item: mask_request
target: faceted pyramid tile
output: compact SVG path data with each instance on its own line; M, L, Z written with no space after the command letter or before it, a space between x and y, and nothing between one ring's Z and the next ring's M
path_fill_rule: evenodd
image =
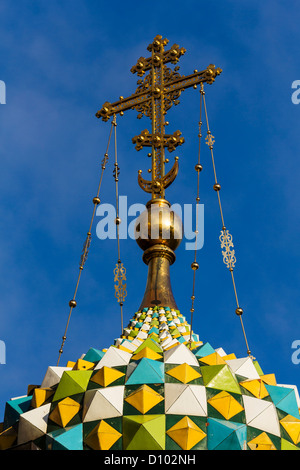
M194 369L190 366L188 364L184 363L171 369L165 372L169 375L184 383L187 383L200 377L201 377L201 374L199 373Z
M47 425L49 412L50 410L51 404L47 404L37 408L33 409L24 413L20 417L18 432L18 445L22 444L26 442L35 440L45 434L47 430Z
M227 365L201 366L201 371L203 376L204 384L208 387L223 390L225 390L229 392L241 394L240 388L236 378L232 373Z
M92 371L78 370L73 371L65 371L62 376L52 401L56 401L69 396L84 392L86 389L90 378L92 374Z
M257 437L253 439L248 442L248 445L251 450L277 450L274 444L266 432L262 432L262 433L257 436Z
M247 426L243 424L239 423L235 423L231 421L226 421L212 418L208 418L208 450L241 450L245 447L247 438Z
M146 358L142 358L137 364L132 371L128 379L127 380L126 385L135 384L164 383L164 364L160 362Z
M5 408L4 425L4 429L6 429L15 424L18 420L20 415L25 412L29 410L31 403L32 397L30 396L26 396L22 397L16 398L9 400L6 404Z
M224 349L220 347L216 349L215 352L216 352L221 356L223 357L227 355L227 354L224 350Z
M206 416L207 412L206 391L204 386L200 385L191 385L167 383L165 385L165 414L171 414L195 416Z
M35 388L33 393L31 405L36 408L44 404L48 399L54 395L54 390L50 388Z
M173 439L183 450L190 450L203 439L207 436L188 416L186 416L168 430L167 431L167 435Z
M216 409L225 419L229 420L234 416L239 413L244 409L242 405L231 395L227 391L223 391L208 400L208 403Z
M197 359L193 353L183 344L179 344L179 345L172 348L168 350L164 353L164 359L166 364L181 364L186 363L192 366L199 366L199 363Z
M119 345L119 349L127 351L128 353L132 353L137 349L137 345L133 344L132 341L124 340L122 340Z
M144 357L147 358L151 359L156 360L162 359L162 354L159 354L152 349L148 347L145 347L137 353L136 353L132 356L132 360L139 360Z
M275 374L264 374L266 375L261 375L260 378L265 384L272 385L277 385L276 381Z
M124 386L114 386L105 388L93 390L88 390L85 394L84 398L83 411L83 422L86 422L104 419L121 416L123 411Z
M140 413L145 414L151 409L159 403L165 399L162 396L154 390L145 384L136 390L129 395L125 400L127 402L137 409Z
M73 417L77 414L80 409L80 404L74 400L68 397L59 402L48 417L59 426L66 427Z
M127 365L129 362L132 354L112 346L111 346L106 352L102 359L99 361L95 367L95 369L98 369L104 366L113 367Z
M72 368L70 367L50 366L48 368L41 385L41 388L49 388L53 386L54 385L58 384L64 372L72 370Z
M245 410L246 422L248 425L261 430L275 435L280 437L280 430L279 423L275 406L272 402L267 401L244 395L243 396L244 406Z
M214 353L215 351L213 347L207 342L197 348L196 354L195 352L196 357L202 358L201 357L207 356Z
M200 363L203 364L210 365L214 365L225 364L225 360L221 357L219 353L215 352L207 356L205 356L200 358Z
M282 438L281 441L281 450L300 450L300 448L288 441Z
M78 424L69 428L55 431L51 433L47 436L48 446L51 450L83 450L83 446L82 439L83 428L82 424Z
M123 449L128 450L165 450L165 415L132 415L132 416L123 416Z
M300 419L294 417L290 415L287 415L286 417L280 420L280 422L281 426L285 429L287 433L295 445L299 444L300 442Z
M88 446L94 450L108 450L121 438L122 434L102 419L88 435L85 440L85 442Z
M83 358L85 360L91 362L97 362L101 360L105 353L102 351L98 350L94 348L90 348L86 354Z
M261 379L257 379L251 380L247 379L249 380L239 382L241 386L248 391L254 396L257 398L263 399L269 395L268 391L264 383Z
M249 356L245 358L240 358L236 359L228 360L226 362L234 374L239 375L249 379L259 379L260 377L254 364L252 360Z
M293 385L281 384L277 384L277 386L282 387L288 388L289 389L293 389L295 394L296 402L297 400L297 405L300 411L300 401L299 392L297 386ZM270 385L272 385L271 383Z
M73 368L73 370L90 370L94 368L95 364L92 362L86 360L80 359L78 359L75 364Z
M271 397L273 402L277 408L281 410L290 415L300 418L298 406L295 394L293 389L278 386L266 385L266 389L267 389Z
M0 451L2 450L6 450L13 446L16 442L17 438L17 433L16 428L15 430L13 426L10 427L0 433Z
M124 373L116 369L111 368L104 365L101 369L97 370L97 372L91 377L91 381L100 385L103 387L107 387L108 386L125 375Z

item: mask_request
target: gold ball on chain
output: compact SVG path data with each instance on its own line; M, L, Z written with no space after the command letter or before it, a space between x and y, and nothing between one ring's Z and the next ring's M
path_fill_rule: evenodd
M197 262L193 262L191 265L191 267L193 270L197 270L199 268L199 264Z
M71 308L75 308L77 304L75 300L70 300L69 305Z
M235 312L238 316L241 316L243 313L243 309L239 307L238 307Z
M201 172L203 168L201 164L196 164L195 166L195 170L199 172Z
M218 192L219 190L220 192L221 186L221 185L217 183L215 185L214 183L213 189Z
M100 203L100 198L98 197L94 197L93 199L93 203L97 205L101 204Z
M118 225L121 223L121 218L119 217L118 216L115 220L115 224Z

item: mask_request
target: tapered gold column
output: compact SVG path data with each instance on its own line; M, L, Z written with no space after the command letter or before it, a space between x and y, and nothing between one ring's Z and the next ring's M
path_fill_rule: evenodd
M173 211L169 202L164 199L153 199L146 204L147 209L138 217L136 225L137 243L144 251L143 256L143 260L148 266L148 273L146 287L143 299L140 308L158 306L167 307L178 309L172 290L170 278L170 267L174 262L176 258L174 252L181 242L182 236L182 222L178 215Z

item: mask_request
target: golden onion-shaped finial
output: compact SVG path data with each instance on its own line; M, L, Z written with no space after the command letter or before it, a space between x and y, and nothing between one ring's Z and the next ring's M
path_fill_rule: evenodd
M145 211L141 213L136 222L135 231L136 240L141 249L145 250L157 244L166 246L172 250L176 250L181 242L183 233L182 222L179 216L173 211L170 203L164 199L157 198L148 202Z

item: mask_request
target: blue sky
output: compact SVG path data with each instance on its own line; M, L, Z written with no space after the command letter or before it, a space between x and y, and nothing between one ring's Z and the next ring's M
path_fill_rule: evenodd
M5 400L27 393L27 384L40 384L49 364L55 366L77 277L82 247L88 229L110 125L96 119L95 114L105 101L114 101L135 91L137 77L129 72L140 56L148 56L147 46L158 33L188 50L180 61L180 72L186 75L211 63L224 69L214 85L208 86L206 96L211 129L216 139L214 152L226 225L233 237L237 259L235 278L249 345L265 373L275 373L278 383L300 385L300 365L292 362L292 343L300 338L299 306L300 302L299 198L300 107L292 103L292 81L300 79L299 28L300 7L298 2L230 0L173 2L161 1L158 8L138 2L56 1L2 0L0 7L0 79L6 83L6 105L0 105L0 221L1 248L0 253L0 339L6 344L6 364L0 365L0 412L3 416ZM223 262L219 242L221 224L209 151L203 148L200 194L205 211L204 248L199 251L194 326L201 339L240 357L247 355L239 320L235 313L235 302L230 275ZM60 365L76 360L91 347L102 348L109 346L120 333L120 311L114 296L113 269L117 259L117 246L114 240L100 241L96 235L97 216L93 228L91 249L82 277ZM170 131L181 130L186 143L176 151L180 164L179 176L166 193L170 202L185 204L195 201L199 91L190 89L182 93L179 106L169 111ZM147 152L136 152L130 138L151 125L149 119L136 120L136 111L128 111L118 122L118 157L121 170L119 192L128 197L128 204L148 202L147 196L137 186L137 171L148 169ZM142 260L142 253L134 241L121 241L121 257L127 269L128 293L124 308L124 323L128 322L140 305L146 283L147 269ZM181 243L171 272L173 291L180 310L190 320L192 277L190 266L194 256ZM114 203L113 156L103 178L100 198L103 202Z

